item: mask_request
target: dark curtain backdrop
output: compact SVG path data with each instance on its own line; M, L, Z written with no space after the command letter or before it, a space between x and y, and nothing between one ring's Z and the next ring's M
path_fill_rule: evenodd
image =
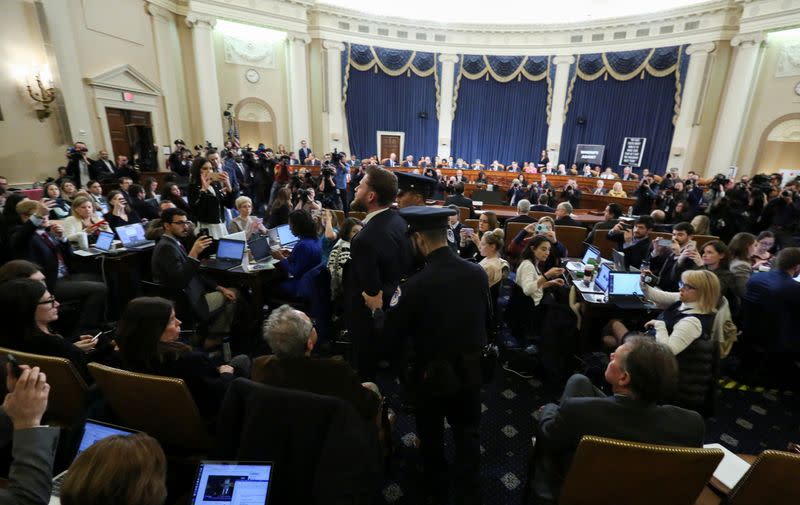
M404 156L411 154L417 159L420 155L435 156L437 151L438 120L436 114L436 93L434 75L422 78L415 75L392 77L380 71L359 71L351 67L349 71L346 106L347 125L351 152L361 158L377 154L376 131L398 131L405 132ZM427 112L427 119L419 118L420 112Z
M574 161L576 144L596 144L605 145L604 165L619 169L619 159L624 137L643 137L647 139L642 166L650 169L652 173L663 174L666 169L674 128L672 121L674 112L675 77L673 73L667 77L655 78L647 74L643 80L637 77L627 81L618 81L609 77L607 81L602 77L592 81L576 80L562 135L560 161L569 165ZM586 118L586 123L582 125L576 124L579 117Z
M495 159L506 165L513 161L518 161L521 167L524 161L538 161L541 150L546 148L547 128L547 97L548 89L546 80L530 81L524 78L520 81L514 80L507 83L500 83L492 79L470 80L462 77L459 88L451 142L453 158L460 157L471 163L477 157L487 166Z

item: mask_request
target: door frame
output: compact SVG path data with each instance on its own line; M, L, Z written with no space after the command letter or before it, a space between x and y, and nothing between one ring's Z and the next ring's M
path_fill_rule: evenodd
M400 136L400 152L396 153L398 162L399 164L404 158L404 154L403 156L404 149L405 133L398 131L380 131L376 131L376 154L380 163L381 161L381 138L383 135Z

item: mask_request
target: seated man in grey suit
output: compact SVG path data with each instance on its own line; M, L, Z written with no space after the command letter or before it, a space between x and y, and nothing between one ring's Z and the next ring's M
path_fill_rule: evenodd
M644 336L631 336L613 353L605 372L605 379L611 386L614 396L607 396L593 386L586 376L575 374L568 380L560 404L546 404L538 412L539 420L536 447L534 489L540 504L557 499L561 483L569 468L573 454L584 434L645 443L692 447L701 447L704 435L704 421L698 413L673 406L656 405L676 387L678 371L677 362L668 347Z
M41 372L38 367L31 368L21 364L22 373L18 379L13 376L10 365L6 365L8 393L0 411L0 446L5 446L13 437L12 461L9 471L9 480L7 488L0 490L0 505L34 505L47 504L50 500L53 465L60 429L41 426L41 420L47 406L50 387L47 383L45 374Z
M209 236L199 236L188 253L179 239L188 236L190 223L185 212L177 208L169 208L161 212L161 220L164 231L152 254L151 267L154 282L161 284L173 291L183 293L198 319L209 324L208 331L211 336L222 337L229 334L235 312L236 290L219 286L215 282L200 275L199 271L200 263L197 257L213 242Z

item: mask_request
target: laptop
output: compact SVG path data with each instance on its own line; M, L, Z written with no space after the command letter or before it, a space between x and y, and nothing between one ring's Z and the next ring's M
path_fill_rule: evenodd
M566 265L566 269L572 272L575 271L583 270L584 266L592 259L600 261L601 251L595 246L587 243L587 249L583 257L580 261L569 261Z
M275 228L277 235L278 243L281 248L291 250L294 246L299 240L292 232L289 225L285 224L286 225L280 225Z
M269 240L268 236L259 236L248 243L252 256L255 262L260 262L271 258L271 252Z
M141 223L135 223L130 225L122 226L116 228L117 234L124 248L130 250L142 250L154 247L155 241L145 239L145 230Z
M622 309L643 309L647 308L647 303L643 300L644 294L640 285L641 277L639 273L617 272L611 272L608 287L608 292L609 302Z
M216 258L203 261L202 267L226 271L241 265L245 249L246 242L238 240L233 240L225 238L221 238L218 243Z
M90 419L87 419L84 426L83 433L78 446L76 453L72 459L73 460L89 447L95 443L107 437L114 435L131 435L137 433L137 431L106 423ZM69 470L69 468L53 478L52 482L51 495L55 497L60 496L60 490L63 483Z
M201 461L197 473L192 499L189 505L208 505L222 503L228 503L232 505L267 505L269 497L269 490L273 469L273 463L267 462L210 461Z
M614 270L621 272L640 272L636 267L626 265L626 259L624 253L615 249L612 250L612 254L614 266Z
M586 286L582 280L576 280L573 284L579 292L589 294L593 293L596 294L605 294L608 288L609 279L611 271L611 266L607 263L603 263L600 268L593 284Z
M103 231L99 231L98 237L95 243L85 251L76 250L74 252L82 256L94 256L111 252L113 244L114 236L115 236L113 232Z

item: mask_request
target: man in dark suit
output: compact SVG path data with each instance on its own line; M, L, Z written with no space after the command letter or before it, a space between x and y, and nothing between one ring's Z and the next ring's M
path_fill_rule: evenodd
M13 376L10 365L6 365L7 387L9 392L0 411L0 446L5 446L12 441L12 461L9 472L9 480L5 489L0 490L0 504L17 505L39 503L44 504L50 502L53 471L53 465L59 438L59 428L40 425L47 406L50 387L39 367L30 368L26 365L21 365L22 373L18 379Z
M408 155L405 160L402 164L402 167L406 168L410 168L415 167L414 159L413 155Z
M554 213L556 210L548 205L549 199L549 194L543 193L539 195L537 204L532 206L530 210L533 211L545 212L549 212Z
M237 295L235 290L221 286L199 274L200 264L198 257L213 242L209 236L199 236L188 253L179 240L187 236L189 231L189 221L184 211L177 208L170 208L162 211L161 218L164 233L153 251L151 265L153 280L176 292L183 292L196 317L202 321L209 321L209 334L218 336L229 335L234 314Z
M297 158L295 152L290 152L288 156L289 156L289 165L300 165L301 161Z
M230 151L223 165L223 169L228 173L232 188L234 191L238 190L241 194L251 197L255 196L251 193L251 189L253 182L253 174L249 165L253 165L256 163L246 164L243 155ZM250 152L246 152L247 156L253 157L254 153Z
M597 195L605 195L608 191L608 190L604 188L604 180L599 178L596 182L596 187L592 194Z
M575 450L584 435L600 436L635 442L690 447L702 447L704 434L704 421L698 413L669 405L656 405L676 386L678 371L677 363L669 348L646 337L629 337L627 341L613 353L605 372L605 379L611 386L614 396L606 396L583 375L573 375L567 383L559 406L553 403L542 406L538 413L538 431L535 458L534 490L539 502L549 503L557 499L562 480L568 470Z
M508 223L523 223L527 224L536 221L529 214L531 207L530 201L526 199L521 199L517 204L517 215L513 217L509 218L505 221L505 227L507 231Z
M311 321L307 315L287 305L283 305L272 312L264 324L263 335L274 354L259 357L253 361L251 372L252 380L273 386L299 390L322 395L337 397L350 403L366 419L375 420L381 405L381 397L375 383L361 383L356 372L346 361L339 358L310 357L317 342L317 333Z
M627 268L633 267L640 268L642 261L649 257L651 248L651 240L649 234L653 227L653 221L651 217L647 216L640 216L635 223L632 228L628 228L621 222L617 222L609 231L607 235L608 239L617 243L617 250L623 252L625 259L625 264Z
M622 207L616 203L609 203L604 210L604 221L597 223L592 229L587 237L587 243L592 244L598 231L605 230L609 230L615 226L618 223L619 219L623 212Z
M397 161L397 155L394 153L390 153L389 158L385 160L384 166L389 167L391 168L396 167L399 165Z
M555 212L556 218L554 223L558 226L566 226L583 227L583 225L571 217L573 209L572 205L568 202L562 202L556 207Z
M63 228L60 224L50 223L48 217L49 209L40 201L25 200L18 203L16 209L22 223L11 232L10 243L13 258L27 260L40 266L45 276L45 282L50 292L61 302L75 301L79 303L81 308L79 323L81 329L98 328L104 321L107 290L105 283L96 281L94 276L87 274L75 274L71 272L72 247L64 234Z
M758 272L753 274L748 281L743 299L758 308L760 315L767 317L776 317L779 334L774 336L777 345L775 349L795 352L800 350L800 340L797 336L800 325L800 283L795 280L800 274L800 248L790 247L780 251L775 261L774 269L769 272Z
M116 178L117 168L113 161L109 160L108 153L105 149L99 150L99 158L93 162L89 169L90 176L92 180L103 181L110 179Z
M303 165L306 164L306 160L313 151L308 146L306 140L301 140L301 146L299 150L299 164ZM290 155L291 157L291 152Z
M561 199L562 201L566 200L571 204L573 208L580 208L580 200L582 193L577 184L576 179L568 179L568 180L563 189L562 188Z
M67 175L73 180L77 188L81 188L87 181L91 179L90 168L94 161L88 157L88 149L85 143L81 142L75 142L68 155L69 160L66 171Z
M345 308L350 336L357 345L358 352L357 361L359 373L362 380L374 380L376 374L382 323L382 312L388 305L402 278L411 273L413 258L410 242L406 234L407 224L397 213L390 208L398 192L398 182L394 173L377 167L369 167L356 189L351 209L366 212L363 228L351 242L351 265L345 274Z
M456 182L453 186L454 194L446 199L445 205L455 205L459 207L464 207L470 209L470 218L475 218L474 206L472 200L463 195L464 189L464 182Z
M317 159L313 153L310 153L306 158L304 163L302 164L313 166L320 166L322 165L321 161Z

